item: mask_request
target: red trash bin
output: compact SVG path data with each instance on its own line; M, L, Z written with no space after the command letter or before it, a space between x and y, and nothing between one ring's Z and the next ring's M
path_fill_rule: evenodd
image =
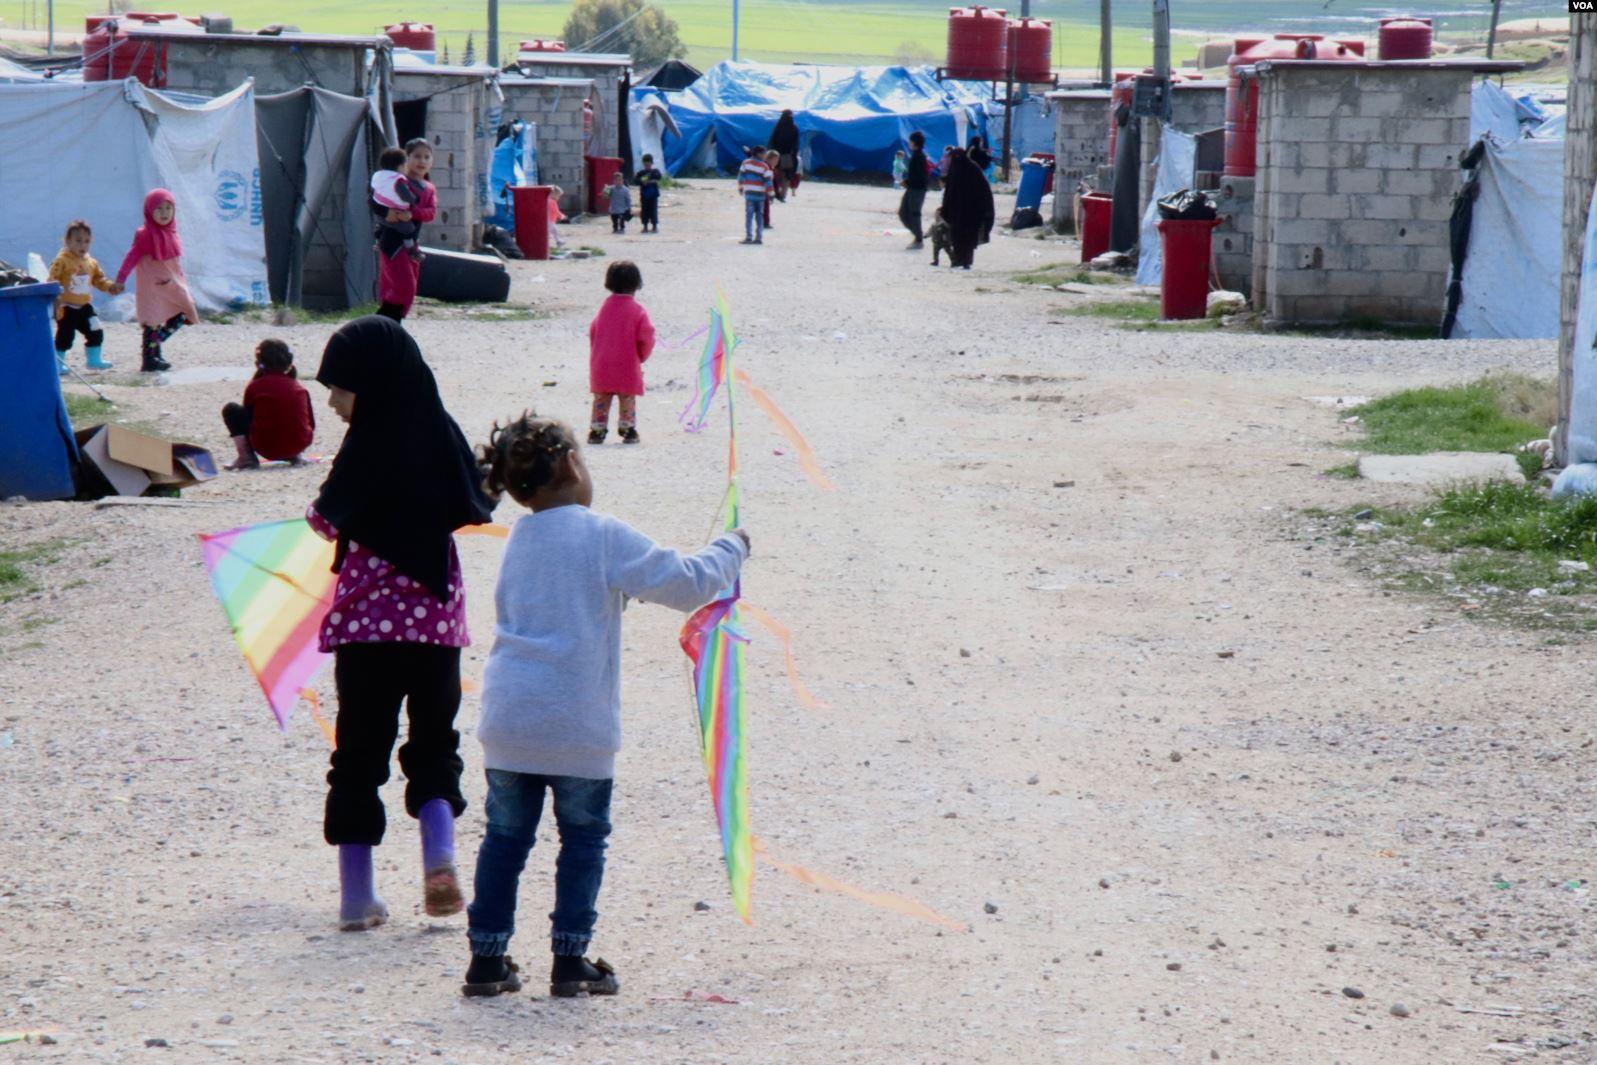
M1212 231L1219 223L1218 219L1192 220L1176 220L1164 219L1156 223L1162 239L1161 314L1162 319L1200 319L1206 316L1209 285Z
M589 199L589 213L603 215L608 215L608 194L605 190L610 183L613 175L622 169L623 159L612 157L586 156Z
M1088 193L1081 198L1083 217L1081 237L1081 263L1089 263L1098 256L1109 250L1113 198L1101 193Z
M553 187L547 186L511 186L516 245L527 260L547 260L549 256L549 220L548 201Z

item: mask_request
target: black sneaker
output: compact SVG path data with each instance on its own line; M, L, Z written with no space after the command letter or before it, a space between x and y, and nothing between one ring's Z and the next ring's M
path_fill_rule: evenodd
M597 429L591 429L588 435L588 444L602 444L605 440L607 436L607 430Z
M640 437L638 431L633 427L621 428L619 434L624 444L636 444L640 443Z
M620 989L613 967L602 958L590 963L584 958L564 958L557 956L551 970L550 994L554 997L576 997L582 994L595 995L616 995Z
M492 997L504 993L519 991L522 986L518 967L508 955L494 957L474 955L461 990L465 997Z

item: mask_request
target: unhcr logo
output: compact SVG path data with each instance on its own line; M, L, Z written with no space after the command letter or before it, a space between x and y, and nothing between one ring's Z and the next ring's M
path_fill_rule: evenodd
M225 222L231 222L242 216L248 204L248 184L242 175L232 171L222 171L218 176L218 182L214 196L218 217Z

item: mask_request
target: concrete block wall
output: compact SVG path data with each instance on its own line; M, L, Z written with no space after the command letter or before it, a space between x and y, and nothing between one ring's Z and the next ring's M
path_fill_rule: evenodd
M1083 90L1050 94L1049 99L1054 108L1056 170L1053 223L1060 232L1074 232L1074 197L1077 184L1083 181L1097 188L1099 169L1107 163L1107 142L1110 93L1106 90Z
M569 216L581 215L586 209L586 169L584 158L582 104L595 90L593 81L574 79L529 80L506 78L500 82L505 95L504 110L506 121L517 119L536 124L539 177L540 184L559 186L563 191L559 208Z
M1223 126L1225 89L1224 82L1178 82L1174 85L1171 103L1172 116L1170 125L1180 131L1194 134ZM1142 123L1141 158L1142 172L1139 190L1139 216L1146 210L1155 183L1157 158L1161 139L1162 123L1155 119L1143 118Z
M608 62L587 64L562 60L541 63L524 53L517 61L522 73L533 79L554 80L584 80L592 83L595 115L593 142L587 153L598 156L619 157L619 121L625 118L619 115L621 85L629 67Z
M1275 320L1309 322L1372 318L1390 322L1433 323L1441 319L1450 264L1449 227L1452 197L1459 185L1459 157L1468 145L1471 69L1466 65L1283 63L1260 64L1259 170L1256 181L1252 283L1254 307Z
M254 78L256 96L286 92L311 83L344 95L364 96L366 87L366 51L374 42L361 37L335 43L294 38L269 41L250 35L183 35L158 38L166 52L167 79L164 88L214 97L236 89L246 78Z
M1251 296L1252 289L1255 182L1254 178L1226 177L1222 175L1218 183L1219 224L1213 235L1213 250L1220 283L1225 289Z
M487 83L483 75L449 74L395 70L394 100L401 103L421 99L427 100L426 138L433 144L434 162L429 178L436 190L439 210L434 221L426 225L421 236L425 244L456 251L471 251L480 243L481 215L476 202L476 177L479 167L475 134L486 103Z

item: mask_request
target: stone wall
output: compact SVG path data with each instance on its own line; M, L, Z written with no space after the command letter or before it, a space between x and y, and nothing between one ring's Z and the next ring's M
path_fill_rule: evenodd
M247 78L254 78L256 96L275 94L297 89L309 83L344 95L365 96L367 87L366 52L371 47L386 43L386 39L350 38L334 41L296 36L268 38L251 35L164 35L155 38L166 51L167 89L216 97L237 88Z
M1459 156L1468 144L1471 68L1468 64L1273 62L1257 66L1261 90L1252 282L1254 307L1273 320L1308 322L1371 318L1393 322L1434 323L1441 319L1450 264L1449 223L1452 196L1459 186Z
M453 251L471 251L480 242L482 213L477 204L478 170L489 165L489 159L479 163L477 133L487 101L488 83L483 73L449 73L403 68L394 70L394 99L397 104L422 99L427 100L426 137L433 144L434 162L429 177L437 192L438 212L434 221L426 225L421 236L425 244Z
M1225 82L1174 82L1171 105L1172 115L1170 126L1182 132L1194 134L1221 127L1224 123ZM1141 146L1142 175L1139 190L1139 217L1146 209L1154 186L1162 125L1157 119L1143 118L1141 124L1142 137Z
M1054 108L1056 173L1054 187L1053 223L1060 232L1073 232L1075 190L1079 182L1084 181L1097 188L1099 168L1107 164L1109 93L1106 89L1051 93L1049 99Z
M584 161L582 103L596 90L592 80L569 78L530 79L505 76L500 83L505 96L505 120L517 119L536 124L539 184L559 186L563 191L559 209L569 216L581 215L586 209L586 169Z
M619 121L625 121L621 98L621 85L631 67L623 60L607 59L596 56L589 62L578 61L575 53L547 53L538 58L529 58L537 53L522 53L516 61L522 74L529 78L553 81L568 79L586 80L593 83L594 118L594 140L587 150L588 155L619 157Z

